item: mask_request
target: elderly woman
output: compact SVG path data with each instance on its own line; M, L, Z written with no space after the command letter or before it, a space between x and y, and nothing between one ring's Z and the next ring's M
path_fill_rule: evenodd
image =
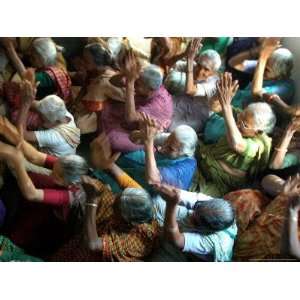
M184 189L188 189L191 184L193 175L196 168L196 161L193 157L198 139L194 130L190 127L184 125L180 126L171 133L157 135L158 130L157 125L154 120L143 114L143 127L141 131L137 132L133 138L137 142L143 143L144 149L122 155L117 161L117 165L127 173L142 186L148 190L150 188L149 184L156 182L164 182L178 187ZM113 191L117 191L118 187L110 178L104 177L102 172L95 172L96 177L108 183L112 186ZM110 146L108 141L104 137L103 148L103 152L110 152ZM159 147L158 152L154 152L154 146Z
M150 195L136 182L120 169L115 163L117 155L113 155L102 146L105 141L105 136L101 135L91 145L92 155L91 160L94 167L100 170L105 170L110 172L121 186L122 190L119 194L113 194L111 190L101 182L91 178L84 176L83 181L83 186L87 195L84 231L82 242L80 236L75 237L61 248L52 258L53 261L139 261L145 259L152 251L156 243L158 236L158 224L154 217L154 210Z
M156 119L163 130L165 130L170 126L173 108L172 98L162 84L162 76L158 67L153 65L149 65L139 72L139 64L131 49L125 54L123 66L121 72L126 78L126 97L125 103L110 102L103 110L101 120L102 129L107 135L114 151L127 152L134 151L142 147L133 143L129 138L130 131L138 128L138 124L141 119L141 113L149 114L152 118Z
M35 101L35 87L27 80L21 84L22 104L19 116L17 122L17 127L23 129L23 135L25 140L32 143L36 143L40 149L47 153L58 157L67 155L76 154L76 149L80 142L80 130L77 128L72 115L67 110L64 101L56 95L50 95L39 101ZM39 115L43 122L42 124L43 130L27 131L28 115L30 108L33 108Z
M237 229L234 210L230 203L222 199L214 199L206 195L199 193L193 193L176 189L176 188L164 184L160 185L156 185L156 189L162 197L156 197L154 201L154 205L156 209L156 217L161 225L164 227L164 240L159 250L151 257L151 261L188 261L192 260L203 261L230 261L232 258L234 241L237 234Z
M246 88L238 92L235 96L232 102L233 107L243 108L254 100L258 101L265 100L271 94L276 94L281 97L282 100L288 104L291 103L294 93L294 82L290 79L291 71L293 67L293 55L288 49L282 48L277 49L280 45L278 39L272 38L266 38L262 44L259 54L259 56L252 83ZM206 124L204 132L204 139L205 143L216 143L225 133L225 122L223 117L216 113L209 118ZM217 112L220 110L216 108L213 111Z
M22 62L19 58L14 48L13 43L9 44L8 52L14 61L19 74L22 79L27 79L33 82L39 82L37 89L37 101L49 95L54 94L62 98L65 102L69 101L71 93L71 81L69 76L65 69L56 65L57 55L56 45L54 43L50 38L37 38L32 43L30 54L30 61L32 66L35 70L34 72L25 68ZM4 85L4 97L8 104L10 116L14 122L19 114L19 110L21 106L20 91L20 86L18 82L6 82ZM38 115L33 112L30 112L30 123L28 124L32 130L36 129L41 125L41 121Z
M188 125L195 129L196 133L202 131L204 125L210 114L209 101L216 92L216 83L219 78L217 72L221 65L221 59L218 53L213 50L206 50L198 56L196 65L194 68L194 61L196 54L199 50L201 48L200 39L194 39L189 46L187 56L187 65L179 66L185 68L186 76L179 69L171 71L165 82L166 86L172 94L173 86L177 90L185 85L184 95L173 95L174 111L171 125L169 130L173 130L178 126L184 124Z
M216 144L210 145L201 145L198 152L198 165L199 169L193 186L193 190L200 190L205 193L216 196L222 196L226 193L239 187L245 185L266 169L268 165L271 147L271 139L266 134L272 132L276 121L276 117L269 105L265 103L255 103L251 104L243 111L238 114L237 121L235 120L233 110L231 106L231 101L238 88L237 82L232 82L231 74L225 73L218 84L218 94L222 108L227 130L226 137L222 137Z
M85 46L83 56L85 64L84 66L88 75L88 81L79 94L74 104L76 113L75 116L77 123L83 134L94 132L97 130L100 119L100 112L101 112L109 99L124 102L125 100L125 89L113 85L110 81L111 77L117 74L115 63L111 55L106 48L100 44L95 43Z

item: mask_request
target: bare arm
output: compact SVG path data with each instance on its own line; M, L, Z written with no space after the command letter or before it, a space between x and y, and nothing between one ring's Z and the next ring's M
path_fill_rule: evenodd
M244 61L253 59L258 56L259 51L259 47L258 47L239 53L231 58L230 58L228 62L229 66L235 69L240 71L244 71Z
M134 80L130 80L132 81L127 81L126 86L126 92L125 111L125 121L128 123L133 123L138 121L141 119L140 114L140 113L136 111L134 95Z
M290 122L288 126L289 127L287 127L279 144L275 147L274 152L270 161L269 166L272 169L278 169L282 168L284 161L284 159L288 150L289 145L296 131L297 125L299 128L300 124L300 119L298 118Z

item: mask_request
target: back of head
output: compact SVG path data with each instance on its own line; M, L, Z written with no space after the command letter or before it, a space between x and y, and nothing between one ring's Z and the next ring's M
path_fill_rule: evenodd
M86 46L85 45L85 50L89 51L90 54L93 58L94 63L99 67L108 66L114 66L114 61L112 56L108 49L107 49L100 44L98 43L93 43Z
M37 109L43 116L45 118L50 122L53 124L57 122L59 122L63 121L67 113L67 110L64 101L59 97L55 95L50 95L37 102Z
M175 135L178 141L181 143L182 147L182 154L188 156L193 156L197 145L198 140L198 136L193 128L187 125L181 125L177 127L176 127L174 131L173 132Z
M161 84L162 86L163 77L162 73L159 67L155 65L151 64L144 68L140 76L140 77L143 81L144 85L150 90L154 91L160 88Z
M75 184L81 181L81 176L88 174L87 173L89 168L87 163L83 157L76 155L66 155L68 156L61 157L59 158L59 162L61 165L63 171L65 183L66 182L69 184Z
M173 94L180 95L185 93L186 75L186 73L185 72L181 72L176 70L172 70L167 76L164 82L165 87L166 87L171 94Z
M230 202L223 199L216 199L218 198L207 201L198 201L195 205L194 209L195 211L195 215L197 222L201 226L203 226L209 230L216 231L224 230L233 224L235 219L235 214L234 209Z
M267 133L268 134L272 133L276 123L276 116L272 109L270 105L264 102L258 102L254 103L251 103L251 104L247 106L246 110L252 112L253 116L254 116L255 128L256 130Z
M144 189L132 188L126 188L121 195L120 202L121 200L121 213L123 217L128 223L135 224L139 224L148 223L152 221L154 212L153 211L152 201L150 196Z
M32 45L35 50L40 56L42 60L44 65L47 66L54 65L56 62L57 55L57 51L55 43L53 42L51 38L38 38L34 40Z
M197 60L197 63L203 59L208 59L211 63L213 67L213 71L218 71L221 66L222 63L221 58L218 52L214 50L210 49L203 51L199 56Z
M293 55L290 50L289 50L285 48L280 48L276 50L275 50L271 56L270 59L272 62L272 68L274 72L278 77L279 79L284 78L288 78L290 77L294 62L293 61Z

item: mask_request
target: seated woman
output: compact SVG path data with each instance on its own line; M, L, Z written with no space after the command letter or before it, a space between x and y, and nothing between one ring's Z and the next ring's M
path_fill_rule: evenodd
M231 106L231 101L238 88L237 82L232 82L231 74L225 73L218 84L218 94L222 108L227 130L226 137L222 137L216 144L210 145L201 145L197 154L198 167L199 169L194 179L194 183L192 187L192 191L200 191L207 194L215 196L222 196L226 193L241 187L254 180L268 165L272 139L266 133L271 133L275 125L276 117L269 105L265 103L255 103L251 104L243 111L238 114L237 121L235 120L233 110Z
M141 113L146 113L155 118L164 131L170 126L173 109L172 97L167 91L162 84L162 76L157 66L150 65L145 68L139 74L139 64L131 49L125 54L124 63L121 72L126 78L126 98L125 103L119 103L113 100L107 104L102 113L101 120L102 129L107 135L114 151L129 152L142 148L142 146L134 144L129 138L130 131L138 128L138 124L141 119Z
M217 72L221 65L221 59L218 53L213 50L208 50L200 54L200 55L197 59L197 64L194 68L194 60L199 48L201 48L200 39L193 39L188 49L187 60L187 65L181 65L185 70L179 70L179 69L171 71L165 82L166 86L172 94L173 86L176 86L176 91L181 86L185 86L184 91L185 95L177 95L173 96L173 101L174 111L171 124L169 130L172 131L178 126L183 124L191 126L196 132L201 132L207 119L208 119L210 114L209 101L216 92L216 84L219 78ZM182 82L180 82L176 79L177 75L183 78ZM183 72L187 72L185 78L182 77Z
M76 149L80 142L80 130L77 128L72 115L67 110L64 101L55 95L50 95L39 101L35 101L35 87L28 81L26 80L21 83L21 92L22 104L19 112L20 114L17 121L17 127L23 129L23 135L25 140L32 143L36 143L42 151L58 157L74 154L76 153ZM42 124L43 130L28 131L27 128L28 115L30 108L34 108L44 122Z
M113 194L111 190L101 182L86 176L83 177L83 186L87 196L83 237L79 236L74 237L71 241L64 245L51 259L53 261L139 261L145 259L152 251L156 244L159 231L159 227L157 222L154 218L154 210L150 195L136 182L125 173L115 164L116 156L103 150L101 143L102 136L97 139L93 144L92 148L92 163L95 168L109 170L115 177L122 189L120 194Z
M97 131L101 116L101 112L109 99L124 102L125 100L125 89L113 85L110 81L111 77L117 74L115 63L110 53L101 44L96 43L85 46L83 54L85 64L85 68L88 75L88 82L81 90L73 105L75 112L76 110L75 117L76 121L83 134L91 133Z
M57 58L57 52L55 43L49 38L37 38L32 43L30 55L31 65L35 70L34 74L28 74L28 72L19 58L12 43L8 51L15 62L15 65L19 75L22 79L26 79L30 78L32 82L39 82L37 89L37 99L39 100L49 95L54 94L60 97L66 102L70 101L71 89L71 80L66 70L61 67L55 66ZM9 106L11 119L15 121L21 105L19 88L19 84L15 82L6 82L4 86L4 95ZM33 113L31 124L32 129L36 129L40 124L41 121L36 114Z
M160 223L164 228L164 240L160 248L151 257L151 261L188 261L192 260L203 261L228 261L232 260L234 241L237 235L237 229L234 210L230 203L222 199L214 199L203 194L194 193L183 191L167 185L156 185L156 189L162 197L156 197L154 201L154 206L156 209L156 217Z
M171 134L165 134L157 136L158 129L155 121L148 116L143 115L142 131L136 133L133 139L144 144L144 150L139 150L122 155L117 161L117 165L127 173L143 187L148 191L150 188L149 184L156 182L162 182L171 184L182 189L188 189L191 184L193 175L196 168L196 161L193 157L198 140L195 132L191 127L183 125L174 130ZM118 191L118 186L110 178L104 177L103 172L96 171L94 175L101 180L111 185L113 191ZM111 151L109 143L106 137L102 135L102 150L97 150L110 153ZM154 150L155 145L160 147L156 153Z
M293 55L288 49L280 48L278 39L272 38L266 38L262 44L257 65L255 71L252 83L246 88L237 92L232 102L233 107L243 108L254 100L260 101L263 100L266 94L278 94L288 105L292 101L295 89L293 80L290 79L291 71L293 67ZM210 117L205 125L204 136L204 143L214 143L218 141L220 137L225 135L225 119L217 113L213 113ZM220 106L219 109L214 108L214 112L220 112Z
M300 197L300 179L296 175L292 180L288 180L285 184L280 194L273 200L267 206L264 210L248 228L237 238L235 246L234 259L240 261L255 261L283 259L290 258L290 254L287 254L282 251L286 245L288 236L284 231L287 213L290 204ZM300 229L297 223L293 220L293 234L294 238L298 235L299 238Z

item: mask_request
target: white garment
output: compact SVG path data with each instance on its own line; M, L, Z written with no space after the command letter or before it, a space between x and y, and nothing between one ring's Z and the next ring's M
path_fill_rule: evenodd
M35 135L38 142L39 148L42 148L45 153L59 157L74 154L76 153L76 148L71 147L62 136L56 130L52 129L46 129L48 130L44 130L34 131ZM66 115L70 120L69 124L75 128L76 128L76 125L73 117L68 111Z

